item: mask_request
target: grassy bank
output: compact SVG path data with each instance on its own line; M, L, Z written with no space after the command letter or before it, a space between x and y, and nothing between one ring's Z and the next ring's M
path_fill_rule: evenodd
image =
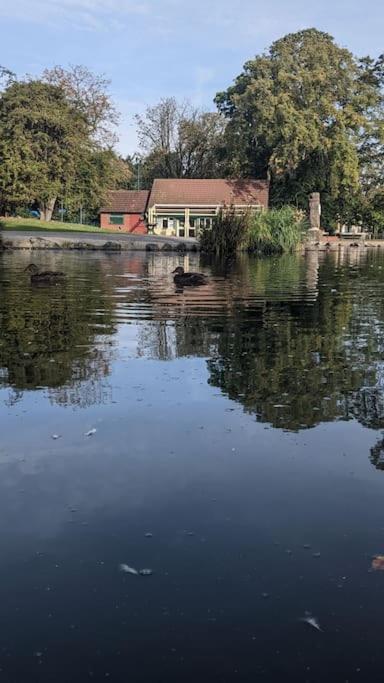
M65 223L58 221L45 222L38 219L28 218L0 218L0 230L9 231L9 230L24 231L33 231L46 232L48 231L97 233L110 234L115 231L103 231L98 228L93 226L70 223Z
M258 213L253 212L239 214L233 209L220 212L215 221L212 229L205 229L201 236L201 247L203 251L221 256L226 256L234 253L239 250L264 254L280 254L292 251L303 242L308 225L306 217L291 206L285 206L278 209L272 209Z

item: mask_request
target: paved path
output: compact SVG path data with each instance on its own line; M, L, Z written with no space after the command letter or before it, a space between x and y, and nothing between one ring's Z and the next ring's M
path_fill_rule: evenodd
M198 247L198 240L189 238L181 238L121 233L104 233L44 231L18 231L0 231L0 238L5 248L14 249L86 249L117 250L180 250L195 251Z

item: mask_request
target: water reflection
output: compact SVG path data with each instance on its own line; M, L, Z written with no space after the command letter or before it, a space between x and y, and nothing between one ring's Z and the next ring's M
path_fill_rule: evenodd
M112 401L112 391L108 381L112 363L122 357L144 357L165 360L189 356L206 358L209 383L240 404L258 420L287 430L300 430L326 421L357 419L361 424L377 429L384 428L383 371L383 338L384 310L383 257L376 252L348 250L339 253L296 255L267 259L241 258L230 264L206 263L195 254L166 255L133 253L122 255L43 255L41 266L65 269L68 282L56 287L34 289L22 272L29 258L28 254L6 254L1 258L0 283L0 383L11 388L8 401L17 401L25 390L46 388L51 400L60 404L83 406ZM210 275L209 286L177 292L169 274L179 263L187 269L202 269Z
M384 439L380 439L370 450L370 459L372 463L376 468L380 470L384 470Z
M25 390L47 388L53 401L83 405L99 400L104 391L89 388L91 382L102 384L109 373L110 354L103 349L103 342L116 332L113 300L108 297L109 282L105 278L101 262L62 259L68 275L68 281L56 286L34 288L22 270L30 258L25 254L7 255L0 262L0 383L11 387L10 402L18 401ZM43 262L48 266L54 260L52 256Z
M179 302L171 295L154 294L153 315L161 319L144 326L141 338L141 347L148 355L162 359L188 355L206 355L210 384L218 387L230 398L241 403L247 412L254 413L258 420L286 429L295 430L311 427L325 421L357 419L363 425L377 429L384 428L383 371L383 279L381 273L383 258L377 253L347 251L324 256L312 251L303 258L293 256L255 261L243 258L233 265L226 279L220 278L220 268L214 272L208 293L197 290L186 293Z
M330 670L333 681L381 680L381 572L371 572L372 557L383 555L382 503L383 491L383 386L384 258L375 252L293 256L277 259L240 259L233 263L208 263L196 255L35 253L39 267L67 271L68 279L62 287L32 288L22 272L31 256L5 253L0 258L0 527L1 673L6 681L81 683L87 680L188 683L198 680L225 681L327 680ZM210 287L176 293L170 273L178 264L209 273ZM119 563L154 570L148 579L119 573ZM309 629L302 619L308 609L318 618L324 633Z

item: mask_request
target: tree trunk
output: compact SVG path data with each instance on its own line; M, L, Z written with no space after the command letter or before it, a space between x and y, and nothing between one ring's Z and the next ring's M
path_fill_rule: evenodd
M57 198L56 197L51 199L46 202L42 202L39 207L40 211L40 220L47 221L47 222L51 221L53 212Z

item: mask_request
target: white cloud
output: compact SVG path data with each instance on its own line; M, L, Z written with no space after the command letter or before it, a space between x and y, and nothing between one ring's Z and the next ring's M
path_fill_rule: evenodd
M101 31L111 28L116 28L116 22L119 18L126 22L132 16L145 17L150 11L150 0L22 0L0 0L0 16L8 18L54 26L58 22L71 25L73 28L91 31Z
M268 6L260 0L241 0L237 3L226 0L123 0L0 0L0 17L13 19L19 22L35 23L53 28L69 27L80 31L97 32L125 30L133 23L139 30L132 33L130 37L141 36L143 45L156 38L166 48L167 41L171 39L182 48L183 44L196 51L197 60L201 50L212 50L216 45L229 51L239 51L239 47L256 52L268 46L272 40L288 32L311 26L317 26L325 30L336 33L339 40L348 37L351 47L367 40L358 36L362 33L369 37L366 52L370 45L375 49L378 40L382 44L378 14L378 0L367 0L363 6L355 0L339 0L338 4L330 0L324 0L321 4L305 0L271 0Z
M0 16L18 20L31 22L52 26L68 25L79 30L102 32L108 30L124 29L133 20L141 23L143 32L149 32L165 39L172 34L181 40L183 35L188 42L192 32L197 38L196 46L198 55L198 36L205 36L213 45L227 39L228 47L242 36L258 35L277 23L280 27L285 19L292 19L297 13L283 6L282 0L277 0L280 12L270 13L260 9L257 2L250 0L243 1L242 6L220 0L195 0L191 3L184 0L0 0ZM302 0L294 0L293 5L299 5L301 11L306 7Z

